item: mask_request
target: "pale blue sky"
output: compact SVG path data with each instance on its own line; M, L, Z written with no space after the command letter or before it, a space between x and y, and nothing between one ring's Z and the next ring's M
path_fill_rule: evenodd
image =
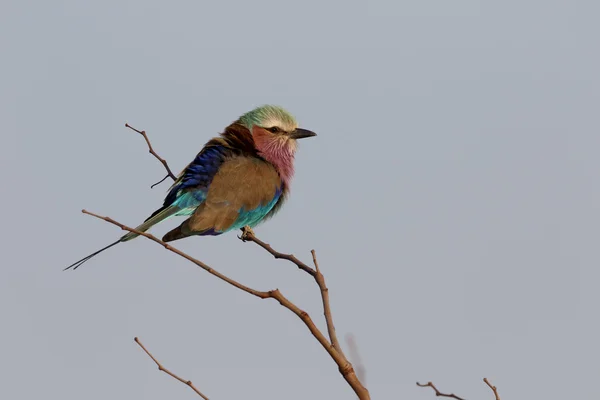
M251 1L190 2L122 1L5 1L0 4L0 117L3 226L0 278L0 399L194 399L196 394L158 371L132 340L137 335L170 368L195 382L211 399L354 399L331 360L297 318L273 302L260 301L233 289L145 239L118 246L70 274L60 269L122 234L117 228L79 213L82 207L135 226L162 203L167 183L150 191L149 186L163 176L162 166L148 155L141 138L123 126L126 121L149 132L155 146L177 172L189 162L207 140L244 112L265 102L283 105L319 137L301 142L291 199L277 217L255 231L276 248L310 260L309 249L315 248L328 281L339 334L354 333L368 370L368 388L377 399L434 399L433 393L413 383L429 380L468 399L492 398L483 376L498 386L503 399L588 399L597 395L600 323L598 313L600 194L598 111L600 104L600 4L589 1ZM297 269L230 235L185 239L176 245L231 276L258 289L279 288L323 325L317 287ZM160 235L179 222L173 221L152 230Z

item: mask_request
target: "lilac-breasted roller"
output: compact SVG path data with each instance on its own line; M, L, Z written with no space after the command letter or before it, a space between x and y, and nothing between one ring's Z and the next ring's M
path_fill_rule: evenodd
M294 157L297 146L296 139L317 136L314 132L299 128L295 119L289 112L278 106L266 105L255 109L243 115L227 127L221 135L208 141L192 162L183 170L169 190L162 207L157 210L135 230L144 232L160 222L174 216L188 216L182 224L164 235L163 240L168 242L194 235L217 235L246 226L253 227L274 215L285 201L294 172ZM128 233L115 242L66 267L75 269L94 256L116 244L136 238L138 234Z

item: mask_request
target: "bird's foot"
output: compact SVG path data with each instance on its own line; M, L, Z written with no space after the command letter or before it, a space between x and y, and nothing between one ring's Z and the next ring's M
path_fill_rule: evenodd
M242 235L238 237L243 241L247 241L250 240L250 237L254 237L255 235L251 227L247 225L242 228L241 227Z

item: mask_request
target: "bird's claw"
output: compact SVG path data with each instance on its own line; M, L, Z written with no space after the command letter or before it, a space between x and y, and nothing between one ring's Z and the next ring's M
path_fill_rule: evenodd
M242 235L238 237L243 241L247 241L250 240L251 235L253 237L255 236L253 231L250 226L244 226L242 229L241 227Z

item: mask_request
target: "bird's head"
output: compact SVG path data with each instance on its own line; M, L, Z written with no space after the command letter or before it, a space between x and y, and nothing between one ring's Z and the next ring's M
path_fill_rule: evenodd
M316 136L314 132L305 129L299 128L296 119L287 111L281 107L270 105L266 105L257 108L243 115L240 120L250 131L256 143L258 151L264 145L283 147L289 147L295 150L297 138L298 139Z
M314 132L305 129L299 128L296 119L287 111L280 107L272 105L265 105L248 112L240 117L239 121L250 131L253 138L256 149L259 154L272 163L285 175L286 169L290 174L290 179L293 172L293 161L298 139L316 136Z

